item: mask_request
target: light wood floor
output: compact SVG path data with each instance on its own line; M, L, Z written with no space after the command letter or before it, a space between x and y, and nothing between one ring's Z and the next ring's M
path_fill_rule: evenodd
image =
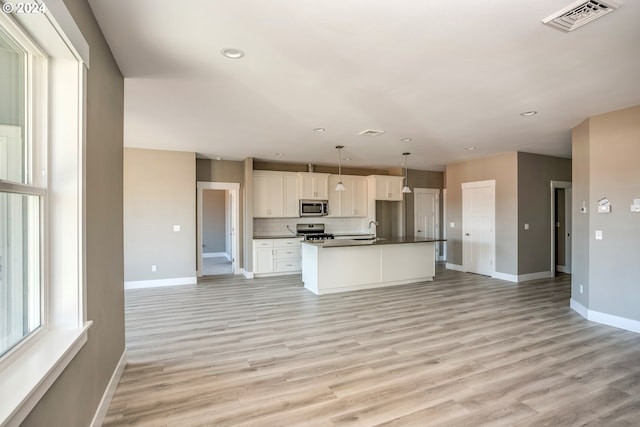
M209 280L198 285L126 291L126 307L128 362L106 418L105 426L418 426L539 425L640 426L640 335L587 321L569 308L569 277L515 284L485 277L440 269L434 282L316 297L302 287L300 276L248 280L228 277Z

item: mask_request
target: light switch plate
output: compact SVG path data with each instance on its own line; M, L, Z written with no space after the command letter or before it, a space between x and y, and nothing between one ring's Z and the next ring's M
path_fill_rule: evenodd
M450 223L450 228L455 228L455 223L453 222Z
M595 230L595 239L598 240L602 240L603 238L603 234L602 230Z
M178 232L181 231L181 226L179 225L173 225L173 230L174 232Z
M524 230L529 230L529 224L524 224Z

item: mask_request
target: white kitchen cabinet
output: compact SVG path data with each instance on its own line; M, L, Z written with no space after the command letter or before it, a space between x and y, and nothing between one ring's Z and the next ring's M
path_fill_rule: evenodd
M331 175L329 178L329 216L336 217L365 217L367 214L367 181L366 177L345 175L342 176L342 181L346 189L345 191L334 191L335 187L340 180L339 175Z
M299 179L300 199L310 199L327 200L329 195L328 184L329 174L317 173L310 173L300 172L298 175Z
M300 238L287 238L283 239L253 239L253 271L255 275L267 275L290 274L299 273L301 270L301 245Z
M297 175L293 173L265 171L253 171L253 217L260 218L298 217L298 196Z
M373 194L376 200L402 201L403 197L402 190L404 177L398 176L370 175L368 178L368 184L374 188Z

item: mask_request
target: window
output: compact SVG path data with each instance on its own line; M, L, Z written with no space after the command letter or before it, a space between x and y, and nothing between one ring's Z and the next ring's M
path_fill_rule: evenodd
M0 425L19 425L77 354L87 340L87 332L91 324L85 314L84 251L84 172L83 168L85 81L89 62L89 48L62 0L47 0L45 11L29 14L0 13L0 397Z
M32 111L35 98L43 95L32 83L37 80L35 62L45 61L41 54L32 50L2 30L0 34L0 355L4 354L41 326L42 312L42 282L41 278L42 218L41 211L44 204L45 190L34 176L34 168L39 157L32 154L44 147L44 141L35 140L32 128L39 120L36 112Z

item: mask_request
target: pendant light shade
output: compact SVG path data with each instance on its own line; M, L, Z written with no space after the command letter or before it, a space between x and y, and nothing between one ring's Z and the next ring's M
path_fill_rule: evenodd
M341 149L345 147L340 145L335 147L338 151L339 161L339 181L336 186L335 191L346 191L346 188L342 182L341 167Z
M403 188L402 189L402 193L410 193L412 192L409 186L408 185L408 175L407 162L407 158L410 153L406 152L403 155L405 159L404 163L405 169L405 174L404 178L405 184Z

